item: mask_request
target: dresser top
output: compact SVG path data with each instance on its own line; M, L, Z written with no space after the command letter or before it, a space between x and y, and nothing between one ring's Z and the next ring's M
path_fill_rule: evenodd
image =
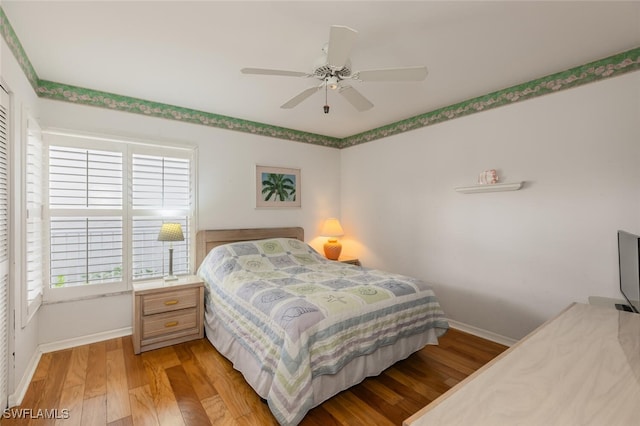
M640 407L640 315L599 306L572 304L568 308L429 405L405 421L406 425L416 426L421 425L572 425L637 424Z

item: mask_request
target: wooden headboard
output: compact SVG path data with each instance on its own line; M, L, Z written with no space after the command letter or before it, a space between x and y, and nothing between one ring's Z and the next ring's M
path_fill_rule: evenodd
M202 230L197 232L196 237L196 271L209 251L217 246L228 243L243 241L256 240L272 238L294 238L304 242L304 229L301 227L282 227L278 228L261 228L239 229L213 230Z

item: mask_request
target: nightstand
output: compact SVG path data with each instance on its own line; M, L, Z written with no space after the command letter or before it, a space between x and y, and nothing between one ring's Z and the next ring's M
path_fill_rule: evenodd
M204 282L199 276L185 276L173 281L165 281L161 279L133 284L133 347L136 354L141 352L204 337Z
M347 256L340 256L338 259L339 262L350 264L358 266L361 266L361 264L358 258Z

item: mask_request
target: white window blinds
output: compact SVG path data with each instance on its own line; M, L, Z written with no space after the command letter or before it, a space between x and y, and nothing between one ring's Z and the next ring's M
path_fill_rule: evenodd
M123 264L123 156L121 152L56 146L50 146L49 151L49 197L50 221L50 286L61 287L109 282L121 281Z
M50 202L49 206L51 210L58 209L121 209L123 202L123 159L122 153L89 149L82 149L67 147L49 147L49 179L50 187L49 192Z
M44 261L43 256L44 232L43 211L44 205L43 174L44 161L43 156L43 147L41 133L39 126L33 119L29 117L27 124L26 165L25 169L26 177L25 189L26 215L26 246L25 262L26 268L25 274L26 280L23 289L23 324L31 317L42 303Z
M9 266L10 262L8 248L9 240L8 236L9 222L9 174L8 170L9 164L8 148L9 142L9 96L0 85L0 405L5 409L8 399L8 346L9 342L8 327L8 307L9 301L8 296Z
M50 225L50 247L51 286L58 287L121 281L122 275L122 219L113 217L52 217Z
M190 210L190 198L191 194L190 181L190 161L187 159L133 154L132 159L132 204L134 209L155 209L160 211L173 210L180 210L184 213L188 214Z
M0 86L0 95L2 95L0 106L0 262L5 262L8 258L8 176L8 120L8 107L9 105L8 96Z
M132 249L133 279L167 276L169 267L168 244L172 244L174 251L173 274L185 274L189 272L190 220L192 209L191 163L189 159L169 156L158 156L135 154L132 157L132 213L133 245ZM157 241L158 234L163 222L180 223L185 237L183 242L164 243Z

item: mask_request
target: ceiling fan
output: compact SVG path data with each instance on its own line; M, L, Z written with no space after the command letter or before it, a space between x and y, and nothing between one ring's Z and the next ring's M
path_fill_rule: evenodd
M325 99L324 112L328 114L329 108L326 99L328 89L336 90L352 105L359 111L366 111L372 108L373 104L358 91L346 83L350 80L365 82L418 81L424 80L427 75L427 68L423 66L367 70L352 72L351 63L349 58L352 48L357 36L357 31L345 26L334 25L330 27L329 41L322 49L322 54L314 63L312 73L271 69L255 68L242 68L241 72L245 74L270 75L292 77L316 78L322 82L318 85L307 89L298 94L285 103L280 107L286 109L293 108L312 95L323 88L325 89Z

